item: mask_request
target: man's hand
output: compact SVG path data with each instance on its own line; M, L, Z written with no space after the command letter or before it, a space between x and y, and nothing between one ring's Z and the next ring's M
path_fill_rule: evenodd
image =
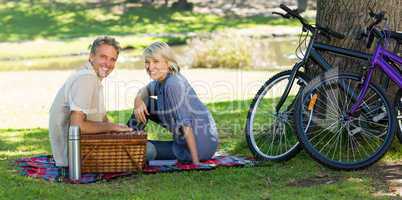
M112 127L112 131L117 132L129 132L133 131L133 129L125 125L119 124L113 124Z
M135 99L134 108L134 112L136 120L144 124L146 123L147 117L145 116L149 115L149 113L147 109L146 105L143 100L139 97L136 97Z
M86 114L80 111L73 111L71 112L70 121L70 125L72 125L79 126L82 133L88 134L92 134L106 132L112 131L115 132L130 132L134 130L125 125L121 125L108 122L100 122L90 121L86 119Z

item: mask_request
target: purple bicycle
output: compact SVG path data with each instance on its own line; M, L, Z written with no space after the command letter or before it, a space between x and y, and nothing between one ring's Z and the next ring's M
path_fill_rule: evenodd
M381 69L386 76L402 88L402 74L398 69L402 64L402 58L386 49L385 47L389 38L396 39L400 45L402 38L402 33L378 29L374 27L384 19L384 13L375 14L371 12L371 16L377 20L368 27L368 47L370 47L374 37L377 37L377 44L368 68L362 77L333 70L325 73L312 80L302 91L296 103L295 117L297 136L302 145L312 158L329 167L339 169L350 170L364 168L374 163L384 155L391 145L394 135L397 119L394 106L387 100L387 96L383 89L371 81L375 69Z

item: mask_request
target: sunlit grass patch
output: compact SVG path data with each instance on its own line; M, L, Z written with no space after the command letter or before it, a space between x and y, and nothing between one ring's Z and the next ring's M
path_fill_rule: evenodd
M223 17L211 14L203 14L186 11L181 12L163 7L128 7L124 9L121 5L95 7L89 4L60 2L53 4L45 2L36 3L22 2L16 3L11 2L0 5L0 23L3 27L0 36L0 41L9 41L30 40L42 38L51 39L70 39L104 34L117 35L126 35L144 33L161 33L168 32L173 33L204 32L209 32L226 27L247 27L257 25L295 25L298 23L294 20L285 20L277 18L261 16L243 17ZM119 12L114 12L114 10L122 10Z

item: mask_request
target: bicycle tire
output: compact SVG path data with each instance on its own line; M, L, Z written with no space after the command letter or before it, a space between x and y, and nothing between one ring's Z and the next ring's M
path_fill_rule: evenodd
M384 155L391 145L394 134L395 121L394 116L394 110L381 89L370 82L367 93L364 100L365 110L360 108L360 115L350 118L348 118L346 113L354 100L344 90L356 89L355 94L359 94L360 88L361 78L351 74L341 74L330 71L324 74L324 80L321 76L314 79L304 89L299 96L296 104L295 119L298 138L303 147L312 158L324 165L331 168L343 170L352 170L361 169L369 166L377 161ZM322 124L326 120L330 121L328 126ZM342 83L344 87L347 82L347 88L342 89Z
M269 96L269 92L275 90L274 86L288 80L292 72L290 70L281 72L275 75L267 81L264 84L258 91L253 99L248 112L245 131L246 133L246 140L249 148L255 157L259 160L284 161L294 157L300 150L300 146L295 131L293 120L293 116L289 116L288 120L293 121L286 124L286 120L285 118L287 114L293 115L293 105L296 98L292 100L288 97L291 102L286 102L282 107L287 106L286 111L281 114L283 114L281 119L276 118L271 121L274 123L278 123L278 127L284 127L282 135L279 128L275 129L276 125L269 124L269 117L276 105L272 97ZM307 84L309 79L303 74L297 71L290 95L300 92L302 88L297 88L296 84L303 87ZM266 151L264 147L271 148L271 150ZM264 106L268 106L264 110L260 111ZM282 84L283 88L285 88L287 84ZM268 127L270 129L267 131L264 126ZM279 89L281 93L285 89ZM264 140L260 143L260 137ZM288 138L289 143L285 142ZM289 107L292 111L288 111ZM281 120L281 126L280 125L279 120ZM268 96L268 99L263 99L267 97ZM283 145L282 142L286 144Z
M398 116L402 116L402 95L401 91L399 91L395 98L394 102L395 104L395 111L396 129L396 134L399 141L399 143L401 143L402 145L402 118L400 119L398 119Z

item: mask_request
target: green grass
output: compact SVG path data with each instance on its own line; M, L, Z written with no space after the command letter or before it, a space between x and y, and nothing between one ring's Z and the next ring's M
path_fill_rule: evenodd
M93 5L81 3L59 3L55 4L43 3L35 3L32 5L26 2L8 2L0 5L0 24L2 28L0 32L0 41L11 41L32 40L40 38L63 40L89 36L109 34L112 35L128 35L150 33L154 34L161 33L178 33L201 32L208 32L220 29L226 27L247 27L261 24L278 25L296 25L296 21L277 18L258 16L242 18L234 17L222 17L210 14L202 14L186 11L177 11L163 7L147 7L133 6L129 7L124 11L116 11L113 6L95 7Z
M127 54L130 56L139 55L143 48L155 41L162 40L172 45L185 44L189 33L196 33L211 32L228 28L239 28L270 25L288 25L292 26L299 24L294 20L286 20L276 17L255 16L251 17L224 17L211 14L202 14L186 11L178 11L162 7L144 7L134 4L127 4L127 9L122 9L123 4L97 4L83 3L79 1L70 2L66 1L61 1L51 4L46 1L36 1L32 5L25 1L8 1L0 5L0 71L27 70L68 69L76 68L78 64L87 59L87 55L71 56L71 54L87 53L89 45L97 35L110 35L115 36L124 48L135 49ZM134 63L129 62L122 65L133 67Z
M392 199L389 197L381 196L375 196L374 193L385 190L386 186L383 181L377 179L375 175L379 170L370 169L354 172L343 172L327 169L312 160L303 152L290 161L279 163L268 162L263 166L248 168L220 168L210 171L198 171L149 175L141 174L108 182L103 182L87 185L74 185L58 183L50 183L45 181L21 176L16 172L13 161L17 158L40 154L50 154L50 148L48 138L48 133L46 129L2 129L0 133L0 199L75 199L79 198L88 199L296 199ZM242 155L250 155L244 141L243 127L249 103L249 100L213 103L208 105L217 123L221 140L221 150ZM335 183L329 184L314 184L310 186L298 186L294 184L304 180L313 179L319 177L324 177L336 179ZM112 120L116 122L125 122L130 114L130 110L108 113ZM395 144L384 160L393 160L401 158L399 145ZM147 129L152 130L151 137L162 139L168 138L167 133L161 133L153 125Z

